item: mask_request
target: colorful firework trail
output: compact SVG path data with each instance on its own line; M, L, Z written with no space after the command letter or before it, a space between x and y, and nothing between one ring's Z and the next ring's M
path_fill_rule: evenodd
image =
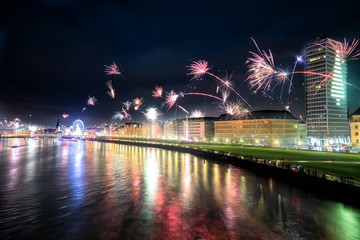
M181 95L196 95L209 97L214 98L218 100L223 101L223 99L213 95L204 93L195 92L192 92L188 93L184 93Z
M124 119L124 115L120 112L116 111L112 118L114 120L120 120Z
M214 98L218 100L223 101L223 99L213 95L209 94L196 92L184 93L180 92L182 93L176 94L173 89L172 91L168 92L166 96L164 105L167 107L167 111L168 110L172 107L173 107L177 100L179 96L185 97L183 96L187 95L193 95L204 96Z
M118 66L117 66L114 61L110 66L103 65L105 66L105 73L108 75L120 75L121 73Z
M203 74L207 73L210 68L208 68L208 62L207 62L203 60L199 60L197 61L193 61L191 65L189 67L188 65L189 71L188 75L193 75L193 77L192 79L196 78L200 78Z
M106 81L106 85L109 89L110 90L106 92L111 98L115 98L115 90L112 85L112 80L111 80L107 82Z
M87 105L91 105L94 106L96 104L97 100L95 97L96 96L90 97L90 95L87 101Z
M65 113L61 116L65 119L69 117L69 115Z
M189 114L189 112L184 108L180 105L177 105L177 107L178 107L182 110L187 114Z
M231 90L246 103L250 106L250 104L236 91L232 85L231 81L223 79L208 71L211 69L208 66L208 62L207 62L203 60L197 60L199 61L194 61L188 66L189 70L188 75L193 75L193 77L192 79L201 77L202 75L207 74L213 77L219 81L223 86L222 87L228 88Z
M151 95L155 98L161 98L163 93L163 89L162 87L158 87L156 84L155 88L156 89L152 91L153 95Z
M122 112L124 113L124 117L130 119L131 119L131 115L128 113L126 109L122 108Z

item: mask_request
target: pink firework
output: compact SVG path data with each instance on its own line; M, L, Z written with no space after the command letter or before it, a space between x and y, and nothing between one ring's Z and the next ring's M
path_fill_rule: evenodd
M69 115L64 113L62 116L65 120L67 117L68 119Z
M359 60L360 54L360 50L356 50L357 46L358 46L359 40L354 38L351 44L350 43L349 41L348 43L345 37L343 43L332 41L331 39L327 39L327 41L330 45L332 50L339 54L341 61L342 62L346 60Z
M249 81L251 88L255 88L255 91L262 90L262 92L266 92L271 90L278 85L282 85L288 82L288 74L284 70L275 68L274 59L270 49L268 53L265 51L260 49L257 44L255 40L251 37L259 53L250 52L251 56L247 60L247 64L249 75L246 80Z
M191 65L189 67L188 65L189 71L188 75L193 75L192 79L197 78L205 74L207 74L213 77L221 83L221 85L217 90L218 93L219 88L232 90L237 95L246 103L250 106L246 100L237 92L233 86L232 82L230 80L231 76L226 78L225 80L221 78L210 72L209 73L210 68L208 68L208 62L207 62L203 60L199 60L197 61L193 61Z
M209 94L196 92L192 92L190 93L185 93L182 95L194 95L205 96L217 99L218 100L222 101L224 100L216 96Z
M90 97L90 95L87 101L87 105L90 105L94 106L97 101L98 100L94 97L96 96Z
M155 98L161 98L163 93L163 89L162 87L158 87L156 84L155 88L156 89L152 91L153 95L151 95Z
M125 110L127 109L122 108L122 112L124 113L124 117L130 119L131 119L131 115Z
M201 77L203 74L207 73L208 70L210 70L210 68L208 68L208 62L207 62L203 60L199 60L197 61L193 61L191 65L188 66L189 70L188 76L189 75L193 75L193 77L192 79Z
M189 114L189 113L186 109L179 105L177 106L186 113Z
M112 85L112 80L111 80L107 82L106 81L106 85L109 89L110 90L106 92L111 98L115 98L115 90Z
M120 75L121 73L118 67L115 63L114 61L110 66L103 65L105 66L105 73L108 75Z
M228 90L223 90L222 93L222 97L223 101L222 99L223 103L225 103L230 95L230 91Z
M165 100L166 100L165 103L166 107L167 105L167 110L168 110L172 107L173 107L177 100L179 96L179 94L176 94L173 90L168 93L167 94Z

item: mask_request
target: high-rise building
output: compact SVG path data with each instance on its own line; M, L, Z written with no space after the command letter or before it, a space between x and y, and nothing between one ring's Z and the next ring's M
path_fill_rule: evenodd
M336 44L336 41L328 38L319 38L316 42L311 44L306 47L306 51L308 59L306 70L317 74L305 74L305 81L306 103L306 117L307 131L310 143L320 145L329 144L348 143L350 134L348 115L348 106L346 78L347 74L346 62L341 59L339 52L335 51L332 47L331 43ZM331 77L326 78L327 75Z

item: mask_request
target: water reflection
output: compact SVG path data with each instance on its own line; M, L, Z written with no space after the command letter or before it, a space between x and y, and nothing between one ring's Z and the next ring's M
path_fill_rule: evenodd
M79 239L86 238L157 239L282 239L357 239L360 234L358 227L360 220L360 210L339 203L321 200L270 178L264 178L228 164L216 163L187 154L157 149L95 142L73 141L62 141L51 139L30 140L16 139L0 139L0 203L0 238L30 238ZM17 148L10 148L15 144L24 146Z

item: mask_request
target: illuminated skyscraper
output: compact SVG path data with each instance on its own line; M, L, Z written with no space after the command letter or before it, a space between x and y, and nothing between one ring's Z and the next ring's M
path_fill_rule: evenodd
M320 75L310 74L306 74L305 78L306 104L306 119L308 136L312 144L322 145L327 143L331 144L344 143L349 141L350 131L348 117L347 87L346 82L347 71L346 62L341 60L338 52L335 52L328 41L337 42L327 38L321 38L316 42L307 46L306 49L308 60L306 71L316 72ZM324 81L324 75L329 75L333 77Z

